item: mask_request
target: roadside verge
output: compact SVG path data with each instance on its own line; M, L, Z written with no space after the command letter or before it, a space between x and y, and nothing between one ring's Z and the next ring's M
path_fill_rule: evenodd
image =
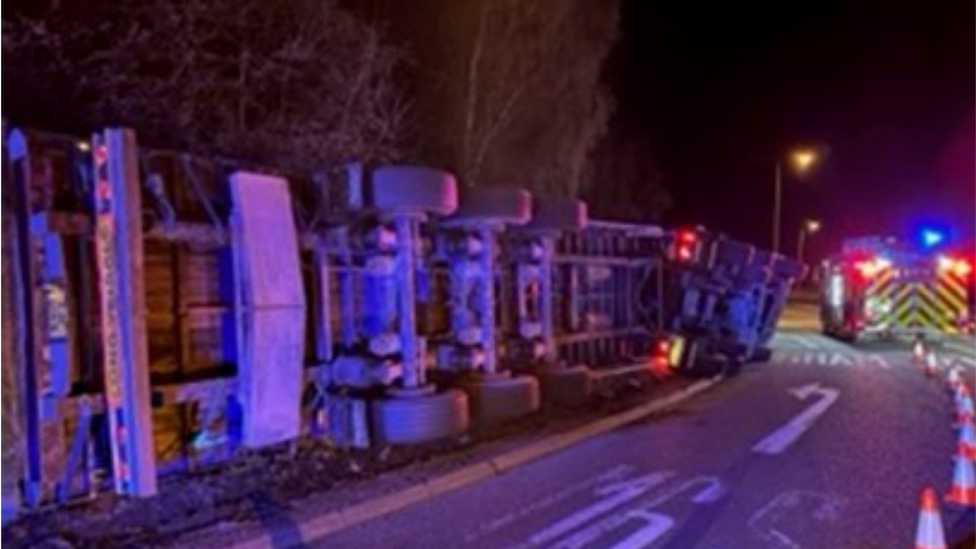
M508 452L477 462L381 496L345 508L310 516L299 516L290 512L282 512L261 524L222 523L202 532L195 533L192 538L175 540L169 547L199 548L220 546L225 549L283 549L298 548L343 530L398 511L449 492L454 491L510 470L670 408L714 386L723 379L721 375L699 381L665 397L595 421L562 433L554 434Z

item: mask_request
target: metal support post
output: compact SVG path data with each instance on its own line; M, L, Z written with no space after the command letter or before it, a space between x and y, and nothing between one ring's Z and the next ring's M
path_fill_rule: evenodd
M415 266L418 241L417 234L418 218L407 215L399 215L394 219L397 236L397 248L398 308L399 330L403 359L403 385L405 389L415 389L423 386L426 381L423 361L420 355L420 343L416 328L415 295Z
M544 358L548 362L554 362L558 356L555 339L554 318L553 279L554 274L553 263L555 252L555 238L547 235L540 238L542 246L542 253L539 264L540 273L539 278L540 319L542 327L542 337L546 349Z
M483 368L486 373L491 374L497 371L496 321L495 314L495 273L496 233L491 226L481 226L477 231L482 243L480 262L482 278L480 286L479 299L481 307L480 322L482 341L482 347L485 357Z
M93 137L95 180L94 210L96 215L95 240L100 297L106 407L110 428L114 486L117 493L143 497L155 495L157 488L156 467L153 443L143 264L143 238L139 180L135 134L130 130L110 129Z
M25 367L23 348L18 348L23 328L19 322L23 308L23 287L21 283L21 263L19 246L23 243L21 237L23 226L18 210L20 189L16 189L14 183L13 164L14 156L9 144L6 124L4 123L2 218L4 237L2 241L2 317L3 321L2 340L2 429L2 522L6 524L18 515L21 506L19 486L23 471L24 433L22 428L20 398L23 394L17 373Z

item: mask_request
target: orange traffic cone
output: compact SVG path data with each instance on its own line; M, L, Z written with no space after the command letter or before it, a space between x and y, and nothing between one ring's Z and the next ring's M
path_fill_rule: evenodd
M955 427L960 428L967 422L972 422L976 413L972 399L968 394L964 394L958 398L957 397L955 423Z
M950 492L946 498L948 502L967 507L976 507L976 473L973 460L965 458L957 457L953 477L953 484Z
M964 402L967 397L971 397L968 387L964 383L960 383L955 387L953 397L954 403L957 408L965 407L966 403Z
M924 371L926 375L932 377L937 373L938 365L938 360L936 355L934 351L930 351L925 355L924 366Z
M919 338L915 340L912 351L913 359L917 362L921 362L925 358L926 352L926 348L923 340Z
M938 507L937 498L934 489L928 488L923 491L921 498L921 509L919 515L914 549L946 549L946 544L942 521Z
M956 387L962 382L961 377L958 368L952 366L947 373L947 382L949 389L955 391Z
M957 447L957 456L971 460L976 459L976 431L972 421L967 421L962 426L959 435Z

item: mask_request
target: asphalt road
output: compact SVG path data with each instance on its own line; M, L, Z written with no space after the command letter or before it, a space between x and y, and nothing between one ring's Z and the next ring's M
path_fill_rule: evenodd
M437 548L466 547L523 548L798 549L869 549L913 546L920 491L928 485L945 494L950 487L955 436L950 424L951 400L941 381L925 377L911 361L907 346L893 344L853 347L822 337L801 322L784 329L775 337L773 361L752 367L669 415L606 434L511 472L333 535L314 547ZM942 365L962 365L970 384L976 376L973 342L962 339L951 342L939 356ZM973 515L943 504L943 518L949 531L972 529ZM804 311L791 311L789 318L803 320Z

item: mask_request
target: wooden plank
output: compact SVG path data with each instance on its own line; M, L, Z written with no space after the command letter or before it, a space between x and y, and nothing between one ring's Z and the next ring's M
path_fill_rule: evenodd
M2 281L2 362L2 432L2 474L0 478L2 485L2 523L6 524L17 516L20 506L20 491L18 486L21 476L23 446L24 442L18 400L20 393L16 370L22 365L22 359L16 347L23 327L18 323L17 304L23 297L16 284L18 278L19 262L17 251L18 225L15 220L14 193L12 162L5 142L3 147L2 206L2 229L4 237L2 241ZM5 123L3 130L5 141L7 132Z
M157 493L156 467L153 442L143 263L143 240L139 177L137 165L135 135L130 130L110 129L93 137L93 154L95 161L95 238L99 289L102 307L103 369L113 462L113 480L116 493L145 497Z
M188 222L177 222L167 226L155 225L145 231L145 238L156 241L185 243L208 248L217 248L229 245L229 240L226 230L208 223ZM89 215L73 212L48 212L50 227L52 231L66 236L71 235L83 236L89 234L92 229L92 221Z
M36 317L34 342L39 351L37 369L39 398L45 403L51 402L68 394L71 383L74 329L71 319L69 299L73 293L67 277L63 237L49 230L45 213L36 213L31 218L31 240L35 252L34 256L35 285L32 289L35 297ZM40 434L42 457L41 500L48 501L55 499L57 487L68 459L68 451L63 422L55 407L44 405L41 412L42 424Z

